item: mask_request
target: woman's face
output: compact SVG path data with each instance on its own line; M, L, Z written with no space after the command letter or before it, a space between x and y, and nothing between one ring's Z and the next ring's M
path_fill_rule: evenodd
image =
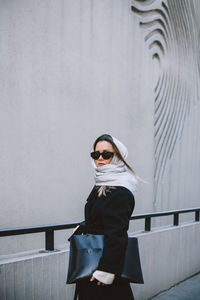
M95 151L99 151L101 153L105 151L108 152L113 152L114 154L114 150L112 144L106 141L100 141L96 144ZM95 163L97 167L101 167L102 166L110 163L112 159L112 156L111 158L106 160L101 156L97 159L99 160L94 160Z

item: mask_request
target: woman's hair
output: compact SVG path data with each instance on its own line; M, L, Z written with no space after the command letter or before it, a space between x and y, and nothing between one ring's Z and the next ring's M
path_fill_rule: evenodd
M106 141L110 143L113 146L114 152L116 155L127 167L135 176L137 179L137 176L135 172L131 166L126 162L122 155L120 151L114 142L112 136L111 136L107 134L102 134L104 135L99 136L95 141L93 145L94 152L96 147L96 146L98 142L102 141ZM104 186L100 186L99 188L98 186L98 194L99 198L102 194L105 196L106 196L106 192L110 192L110 189L115 188L113 187L107 186L109 187Z

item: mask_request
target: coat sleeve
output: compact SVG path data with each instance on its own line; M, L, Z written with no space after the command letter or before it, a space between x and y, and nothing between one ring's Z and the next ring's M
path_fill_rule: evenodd
M129 191L125 190L117 190L113 191L109 197L105 197L104 202L104 208L102 214L102 220L104 228L104 245L103 252L98 265L97 270L108 272L119 276L123 270L124 261L126 248L128 241L127 229L128 231L130 217L134 207L134 197Z

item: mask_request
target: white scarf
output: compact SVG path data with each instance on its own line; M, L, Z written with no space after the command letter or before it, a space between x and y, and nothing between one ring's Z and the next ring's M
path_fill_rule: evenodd
M96 186L122 186L126 188L131 191L131 192L135 197L137 182L138 182L135 176L129 170L123 162L114 154L111 163L107 164L103 166L99 167L96 166L93 159L91 159L93 167L94 167L95 171L95 175L94 177ZM112 136L113 141L118 148L124 159L126 159L128 155L128 151L126 147L118 140L114 137Z

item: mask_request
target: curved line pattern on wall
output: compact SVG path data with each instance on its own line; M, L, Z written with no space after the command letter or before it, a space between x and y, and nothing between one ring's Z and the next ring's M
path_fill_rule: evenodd
M197 6L200 13L200 3L196 1L178 0L174 1L148 0L133 0L131 8L134 13L139 17L139 23L144 33L144 39L151 54L152 59L158 59L161 72L155 87L155 112L154 121L155 161L154 180L155 190L154 205L156 205L159 187L163 180L166 168L172 157L176 144L181 138L187 114L189 114L191 102L195 103L199 98L199 85L200 63L199 41L200 31L198 19L200 15L197 11Z

